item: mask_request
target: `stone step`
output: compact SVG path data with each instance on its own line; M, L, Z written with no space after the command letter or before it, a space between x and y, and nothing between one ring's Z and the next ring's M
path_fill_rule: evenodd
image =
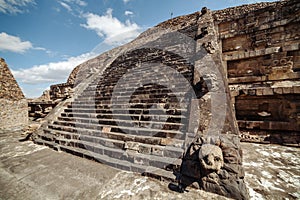
M100 118L102 119L89 118L69 117L58 117L58 120L61 121L71 122L86 123L98 124L107 125L113 126L120 125L128 127L134 127L136 126L150 129L154 129L175 130L184 130L185 126L185 124L178 122L179 123L173 122L162 122L156 121L158 122L152 121L147 121L128 119L123 120L121 119L108 119Z
M123 149L124 147L125 142L120 140L111 139L103 137L97 137L95 136L82 134L64 131L60 131L47 128L45 128L43 137L51 137L51 135L55 135L55 137L51 138L52 140L67 139L87 141L92 142L96 144L100 144L107 147L118 148Z
M42 143L52 148L58 145L61 147L66 146L71 146L71 147L84 149L89 151L93 154L100 154L106 155L112 158L129 161L129 162L138 164L155 166L153 167L165 168L169 165L180 165L183 154L183 149L167 146L162 146L141 144L136 142L125 142L116 140L112 140L103 138L77 134L76 139L74 139L74 134L70 136L70 133L62 132L58 133L57 131L54 131L55 136L56 134L55 140L46 140L42 137L45 135L51 135L46 133L40 136ZM54 130L45 129L45 132L49 131L50 134ZM65 136L61 137L62 133Z
M149 70L144 71L146 70L139 71L141 70L135 69L134 75L127 73L127 69L123 70L125 71L118 71L121 73L117 73L109 72L107 71L103 73L99 79L95 79L91 84L98 85L103 83L107 83L107 81L102 81L105 80L110 80L108 83L116 82L126 74L126 77L132 78L128 81L131 82L136 82L140 80L142 76L144 80L145 79L149 79L150 80L157 79L162 80L160 79L165 78L169 79L173 78L177 79L177 74L174 75L173 71L168 69L166 70L160 69L156 70L159 71L160 75L156 73L153 77L151 73L149 76ZM185 77L189 80L191 80L193 75L192 68L191 70L183 69L184 70L179 70L181 75Z
M172 68L175 70L179 72L188 71L192 71L192 66L187 66L186 64L186 60L182 60L183 62L174 63L175 66L176 64L176 69ZM122 74L128 70L128 66L127 65L123 66L119 65L119 67L117 71L113 69L105 71L103 74L104 75L111 76L117 74L119 73L117 72L122 72ZM151 66L151 70L154 72L161 72L172 73L173 71L168 67L160 67L155 64L154 65L156 66ZM141 73L145 73L145 72L149 73L149 68L141 67L134 67L134 71Z
M129 161L112 158L106 155L93 154L92 155L90 151L84 149L71 147L69 146L59 146L60 150L85 158L92 159L96 161L110 166L115 168L134 172L141 173L144 175L156 177L157 176L169 181L174 181L177 179L176 178L172 171L169 171L159 168L137 164L129 162ZM44 141L37 140L36 143L39 143Z
M98 118L112 118L116 119L124 117L139 117L142 115L140 114L133 114L124 112L104 113L96 113L92 110L75 109L71 109L67 108L63 111L68 115L65 115L70 117L75 116L77 117L82 116ZM150 118L154 119L159 116L160 118L167 119L169 118L174 119L184 119L187 117L179 113L177 114L169 114L165 113L167 114L159 114L161 115L153 114L141 114L145 117L152 117ZM92 111L94 112L89 112Z
M97 91L102 92L107 92L112 93L113 91L122 93L129 92L129 93L136 90L136 83L135 81L132 85L128 83L128 85L120 88L115 88L115 84L113 85L90 85L84 90L83 94L90 94L86 92L93 92ZM187 85L186 83L182 83L174 82L171 87L172 88L162 88L158 90L162 90L161 89L171 90L176 88L176 91L186 91L187 87ZM145 91L149 91L153 90L151 87L148 89L144 87L146 86L140 85L140 88L143 87ZM165 85L166 81L165 83L164 81L162 85ZM90 93L93 94L95 93Z
M47 146L51 148L53 148L58 145L53 141L48 141L40 138L36 138L35 140L34 138L34 143L41 145Z
M67 139L57 138L56 143L60 145L60 147L66 146L70 146L74 148L78 148L83 149L90 151L92 158L94 154L101 155L105 155L110 157L111 158L118 159L122 161L127 161L127 162L136 164L141 165L157 167L162 169L166 169L168 165L180 165L181 163L181 157L175 158L166 157L148 154L144 154L136 152L137 151L118 149L120 148L114 148L106 147L102 145L80 140Z
M99 85L109 85L113 83L117 83L120 80L125 80L126 78L126 82L130 83L134 83L142 81L141 80L152 83L155 81L158 83L162 83L162 81L175 82L180 78L190 79L192 76L192 72L186 71L182 73L180 77L172 72L166 73L168 72L164 72L156 73L154 76L148 73L147 74L141 73L137 73L131 74L133 73L119 74L112 74L108 76L106 75L103 76L98 78L99 79L93 82ZM110 81L103 81L103 79L108 80Z
M103 130L99 130L87 129L76 127L65 127L61 130L53 129L52 130L50 125L50 128L46 128L43 134L45 134L43 136L48 138L47 141L52 141L54 140L57 133L60 134L70 135L70 138L72 138L70 134L78 134L88 136L92 136L105 138L127 142L135 142L152 145L166 146L170 147L179 148L183 148L184 140L182 140L174 138L163 138L147 136L143 136L128 134L117 132L108 131L104 129Z
M102 108L109 108L113 107L118 108L118 107L122 108L126 108L134 106L141 106L148 107L150 105L151 107L151 104L149 102L145 103L116 103L112 104L110 100L106 100L101 102L97 102L90 100L88 101L75 101L71 104L73 108L74 107L79 106L85 105L83 106L89 105L93 105L98 107L102 106ZM187 109L188 105L187 103L181 103L179 108L177 109ZM157 104L161 104L159 103L153 103L154 105ZM178 108L173 108L176 109Z
M179 77L178 74L170 73L166 73L162 72L159 74L155 74L155 76L149 75L149 73L147 74L142 74L137 73L133 74L128 74L127 72L126 76L124 75L116 75L111 77L107 76L104 79L110 81L104 82L103 79L99 78L97 84L100 85L111 85L112 83L116 83L120 80L125 80L129 82L127 83L134 83L139 82L142 80L145 82L153 83L153 81L157 82L158 83L162 83L162 81L173 82L177 82L175 81L179 79L177 78L182 78L185 77L185 79L188 79L192 77L192 73L190 72L185 72Z
M61 130L68 130L69 127L76 127L89 129L96 130L110 129L113 132L119 132L123 133L125 131L130 134L134 135L147 136L156 137L171 138L182 139L184 138L184 134L180 131L174 130L169 130L151 129L139 127L132 127L120 126L114 125L116 126L110 125L100 124L84 123L74 122L58 121L54 121L53 124L49 124L48 127L52 129Z
M126 113L129 111L131 113L141 114L146 113L157 113L161 112L161 110L155 109L148 110L146 109L124 109L120 110L102 109L91 109L79 108L81 109L73 108L67 108L66 112L62 113L61 114L62 117L68 117L79 116L84 118L88 118L97 117L97 113L100 117L102 113L103 114L108 114L115 113L119 114ZM163 112L166 113L168 115L176 116L181 115L187 116L186 110L185 112L181 112L177 110L170 110L170 109ZM72 109L71 111L68 109Z
M134 94L132 92L134 91L128 91L124 90L120 91L111 91L100 90L96 92L90 91L90 93L87 92L82 95L78 96L77 100L78 99L83 98L92 98L98 99L102 97L111 97L113 92L114 96L118 98L129 98L138 97L157 98L164 98L167 96L171 97L174 96L179 97L183 97L188 94L187 93L186 91L176 89L176 91L167 91L151 90L143 91L145 90L138 91L136 90Z
M85 118L80 117L75 115L77 117L71 116L73 117L58 117L58 120L63 121L74 121L82 123L96 123L103 124L100 122L111 122L109 121L119 122L125 124L127 123L131 125L131 124L144 123L151 123L157 125L161 125L176 126L181 127L185 125L186 124L180 123L170 122L152 121L148 121L134 120L130 118L129 120L115 119L111 119L99 118L99 119L88 116Z
M144 79L142 83L141 80L137 80L133 79L129 80L121 80L117 79L114 81L109 81L109 82L101 80L102 81L96 81L92 83L90 83L87 89L89 88L91 90L96 90L99 88L108 88L113 89L118 82L119 85L134 86L134 87L139 86L145 88L152 88L156 85L166 85L167 82L169 84L167 85L172 85L177 86L184 85L183 83L179 82L178 83L178 79L174 79L160 78L153 78L153 77L148 81ZM188 82L183 82L186 84L190 83L187 81Z
M45 129L42 130L44 131L40 133L39 132L37 136L41 139L48 142L52 142L55 141L56 135L49 132L45 131Z
M148 91L140 90L136 90L137 88L132 89L134 90L126 89L113 89L99 88L99 90L91 90L85 91L78 96L77 99L84 98L90 98L88 99L94 98L109 97L111 98L113 94L115 97L128 98L138 97L143 96L150 95L150 97L157 98L163 98L167 96L171 97L174 96L181 98L186 96L189 95L187 89L186 85L184 88L179 88L179 87L175 89L173 88L169 88L168 91L152 90L146 90Z
M160 78L164 77L169 78L177 78L178 75L177 74L179 73L185 77L192 76L192 70L183 69L178 71L175 74L174 71L169 69L170 68L165 69L161 68L162 69L153 70L153 73L155 73L155 75L154 77L151 73L149 76L149 70L142 70L134 69L134 73L130 72L129 73L127 69L124 69L122 72L122 68L118 73L111 72L102 74L102 78L103 78L106 80L110 80L110 82L116 80L118 80L126 75L126 77L130 78L132 78L128 80L140 80L141 77L145 79L149 79L158 77Z
M86 112L93 113L97 113L116 112L120 112L127 111L130 109L121 107L117 108L112 108L108 109L99 107L100 106L92 105L77 105L74 107L71 106L73 105L68 105L67 107L68 109L72 109L75 113L78 110L85 110ZM140 108L136 107L131 107L130 110L135 111L142 111L146 110L150 112L161 110L156 108L150 107L151 108L143 107L141 106ZM173 114L179 113L183 114L187 112L187 109L175 108L164 109L165 112L167 113L176 111L177 112Z
M179 158L183 156L184 150L181 148L177 147L157 145L153 145L135 142L129 141L125 141L106 138L76 133L72 133L63 131L59 131L50 129L44 129L44 134L47 135L54 135L56 136L54 140L51 141L57 141L61 140L63 141L67 140L72 141L78 140L91 143L91 144L100 145L109 148L125 150L129 150L138 152L141 154L152 155L156 157L164 157L166 156L172 158Z
M130 99L131 100L135 102L135 104L142 103L162 103L177 104L180 100L177 98L183 98L185 97L180 95L174 96L167 96L162 95L161 97L151 97L149 98L140 96L130 96L132 97L126 96L117 96L114 100L115 103L129 103ZM90 97L84 96L86 97L81 96L83 97L78 97L75 101L75 102L82 101L93 101L97 103L97 104L103 101L110 101L112 98L112 96L100 96Z

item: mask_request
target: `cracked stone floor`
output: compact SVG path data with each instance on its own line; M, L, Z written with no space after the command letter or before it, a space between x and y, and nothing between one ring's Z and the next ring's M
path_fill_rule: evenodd
M20 132L8 133L0 134L0 199L71 199L152 199L226 199L226 198L210 193L189 188L189 192L181 193L174 192L168 189L168 182L160 181L136 174L115 169L108 166L62 152L58 152L43 146L35 145L32 141L18 142L22 137ZM246 173L245 179L249 189L251 199L300 199L300 148L275 145L267 145L246 143L242 143L242 147L244 152L244 166Z

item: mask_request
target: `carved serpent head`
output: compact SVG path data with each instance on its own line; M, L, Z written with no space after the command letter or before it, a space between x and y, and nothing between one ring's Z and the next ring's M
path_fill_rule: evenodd
M199 152L199 159L202 170L207 173L207 172L211 173L212 172L217 172L217 174L222 167L223 167L224 163L223 156L221 148L215 145L209 144L203 144L200 149Z

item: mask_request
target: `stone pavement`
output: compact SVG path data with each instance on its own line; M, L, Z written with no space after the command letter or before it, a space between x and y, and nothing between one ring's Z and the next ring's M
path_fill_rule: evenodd
M62 152L57 152L46 147L33 144L31 141L19 142L22 137L20 132L0 134L0 199L78 199L200 199L227 199L218 195L197 190L189 189L189 192L181 193L174 192L168 189L169 182L163 182L136 174L115 169L108 166ZM300 181L300 148L271 145L252 144L248 143L242 143L242 147L244 152L244 166L246 173L245 179L250 191L251 199L300 199L300 194L298 190Z
M0 199L23 199L21 200L33 199L113 199L183 199L181 198L193 199L201 197L205 199L227 199L218 195L192 189L187 193L180 193L174 192L168 189L168 182L163 182L129 172L121 171L99 163L62 152L57 152L44 146L40 146L35 144L30 141L22 142L17 141L22 138L20 133L16 132L14 133L0 134Z

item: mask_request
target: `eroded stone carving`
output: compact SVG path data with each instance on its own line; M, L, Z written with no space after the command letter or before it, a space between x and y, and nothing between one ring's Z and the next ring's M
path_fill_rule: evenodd
M202 136L197 136L191 143L184 156L180 171L179 184L179 191L183 192L187 186L191 186L211 192L217 193L235 199L248 199L248 196L246 186L244 182L240 180L236 181L236 177L243 178L245 173L240 165L242 153L239 147L238 137L232 135L228 139L226 135Z
M202 174L207 174L213 172L219 173L220 170L224 163L222 152L221 148L215 145L209 144L205 144L203 145L202 145L200 150L199 151L199 158Z

